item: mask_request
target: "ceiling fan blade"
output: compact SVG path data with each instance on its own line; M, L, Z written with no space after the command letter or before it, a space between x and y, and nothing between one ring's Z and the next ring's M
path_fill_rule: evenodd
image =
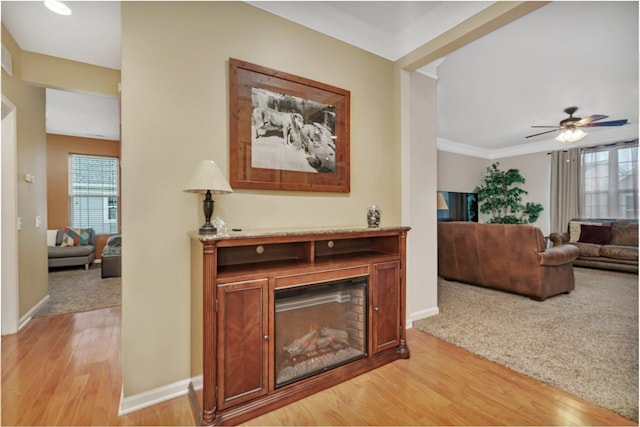
M615 126L620 126L624 125L628 123L628 119L620 119L622 120L617 120L609 121L605 122L591 123L584 125L581 126L585 127L594 127Z
M557 131L557 130L561 130L561 128L557 128L552 130L551 130L535 134L527 136L524 138L529 138L545 134Z
M558 126L556 125L533 125L532 128L556 128L557 130Z
M585 126L593 122L604 119L608 117L607 115L591 115L591 116L583 118L575 123L576 126Z

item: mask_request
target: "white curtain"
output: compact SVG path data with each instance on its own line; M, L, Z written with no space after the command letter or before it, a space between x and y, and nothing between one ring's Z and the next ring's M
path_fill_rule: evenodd
M574 148L568 150L551 152L551 212L550 223L552 232L562 232L567 231L568 224L571 219L580 217L580 187L581 173L580 148Z

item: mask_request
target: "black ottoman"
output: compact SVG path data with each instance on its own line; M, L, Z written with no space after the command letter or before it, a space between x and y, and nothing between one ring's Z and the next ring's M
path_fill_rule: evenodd
M101 260L101 278L116 277L121 277L121 255L102 255Z

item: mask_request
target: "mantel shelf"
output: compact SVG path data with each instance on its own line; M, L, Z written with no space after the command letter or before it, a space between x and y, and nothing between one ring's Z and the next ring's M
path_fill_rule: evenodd
M378 235L388 233L392 234L401 231L407 231L411 228L403 226L391 226L372 228L360 226L344 226L342 227L310 228L261 229L250 229L239 231L229 231L223 234L206 234L202 235L195 231L191 231L187 234L192 238L203 241L228 241L250 239L280 238L285 239L301 239L306 241L310 239L321 239L329 235L334 236L333 238L351 238L357 235Z

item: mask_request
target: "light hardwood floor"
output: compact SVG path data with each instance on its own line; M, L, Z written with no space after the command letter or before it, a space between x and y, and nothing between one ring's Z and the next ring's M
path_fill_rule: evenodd
M407 334L411 353L410 360L399 360L339 385L252 420L244 425L580 425L638 425L629 420L416 330L409 330ZM193 425L193 419L187 397L182 397L121 417L117 415L122 383L121 364L121 318L120 307L89 312L34 319L19 334L2 337L2 425Z

